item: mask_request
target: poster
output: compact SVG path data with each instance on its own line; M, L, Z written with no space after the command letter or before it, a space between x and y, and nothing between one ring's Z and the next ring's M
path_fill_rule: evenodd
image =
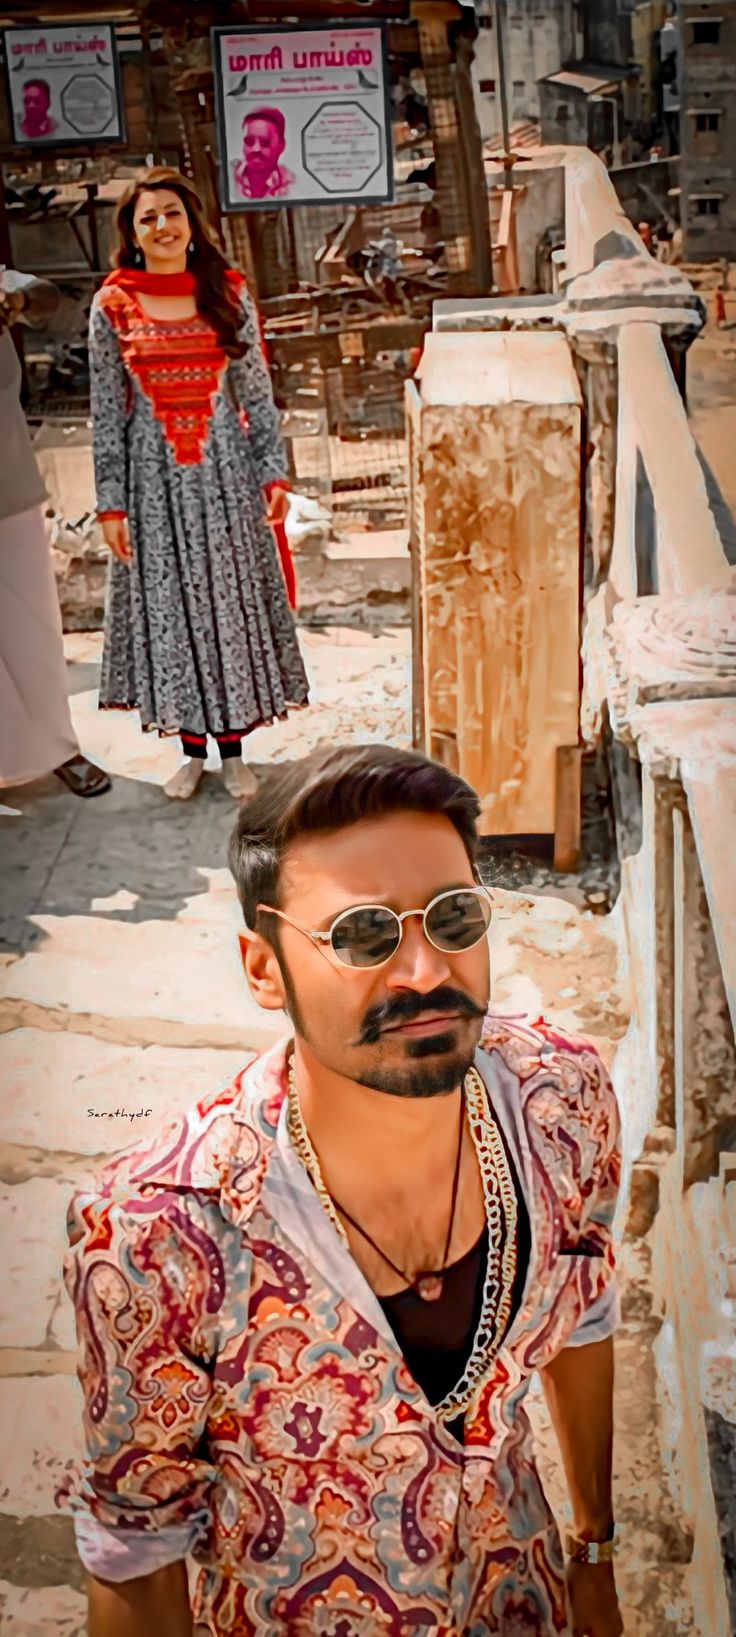
M115 35L110 24L94 22L82 25L50 26L41 25L3 30L5 58L14 143L26 146L85 144L124 141L125 135Z
M218 116L218 142L221 165L221 201L226 211L336 202L373 203L391 200L393 163L385 45L382 27L340 25L333 27L212 29L212 41Z

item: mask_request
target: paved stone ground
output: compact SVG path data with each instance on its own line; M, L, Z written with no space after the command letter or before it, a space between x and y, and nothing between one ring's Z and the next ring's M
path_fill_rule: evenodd
M66 1199L105 1154L123 1146L155 1121L184 1108L274 1038L280 1026L251 1005L239 971L235 938L237 915L224 854L235 811L218 777L209 777L191 805L169 804L159 790L177 757L173 746L140 735L135 719L94 710L99 637L81 634L68 640L74 712L84 747L116 775L112 795L91 803L78 803L52 781L3 794L4 954L0 954L0 1072L6 1091L0 1152L0 1221L8 1295L0 1322L0 1623L7 1637L81 1637L84 1627L83 1578L67 1519L54 1513L54 1484L76 1445L79 1404L71 1314L60 1281ZM566 884L538 886L534 875L519 891L517 875L501 887L493 937L494 1005L500 1010L543 1010L567 1027L588 1032L616 1072L628 1130L636 1129L636 1085L626 1070L628 1013L618 951L617 912L607 915ZM645 1637L697 1631L687 1600L687 1546L673 1514L657 1452L651 1343L657 1327L647 1297L647 1246L625 1238L622 1255L627 1279L617 1395L616 1502L625 1537L621 1582L627 1633ZM403 628L371 633L341 628L302 634L315 691L312 709L250 741L255 767L301 753L324 739L409 741L409 632ZM553 1501L563 1510L559 1472L542 1405L537 1399L538 1434Z

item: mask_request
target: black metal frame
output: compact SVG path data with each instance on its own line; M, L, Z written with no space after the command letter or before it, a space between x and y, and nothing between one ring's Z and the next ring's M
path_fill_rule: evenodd
M120 134L113 137L103 134L97 137L86 134L76 138L64 136L61 140L56 134L35 140L17 134L13 99L8 40L14 34L29 32L29 25L15 25L2 29L5 80L13 147L11 156L4 149L1 157L6 161L17 153L31 155L51 148L58 157L79 156L79 150L103 147L111 149L126 149L128 141L117 38L114 20L89 18L80 27L106 29L109 33ZM74 24L53 24L42 25L46 34L58 33L73 28Z

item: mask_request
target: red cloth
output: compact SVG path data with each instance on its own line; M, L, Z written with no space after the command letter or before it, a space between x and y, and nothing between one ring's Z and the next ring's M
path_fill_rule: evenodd
M114 269L105 279L105 285L114 286L128 292L139 291L145 294L173 297L197 294L197 284L195 274L188 270L179 274L152 273L135 266ZM284 523L272 524L290 606L295 611L297 607L297 586L295 570ZM228 281L237 291L247 284L244 275L236 269L228 268L226 274ZM260 339L264 359L270 370L270 362L263 324L259 314ZM264 487L267 497L276 487L289 488L288 481L281 485L272 483ZM102 518L114 515L126 514L99 514Z

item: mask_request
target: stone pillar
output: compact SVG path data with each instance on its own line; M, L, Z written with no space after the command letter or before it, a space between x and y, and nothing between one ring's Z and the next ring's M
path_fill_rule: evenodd
M718 1175L720 1148L730 1147L736 1128L736 1065L732 1031L721 968L692 827L687 811L674 810L674 922L675 1106L678 1147L684 1186Z
M481 834L556 833L563 828L558 792L558 751L578 746L580 425L580 401L568 346L561 334L439 332L428 335L420 373L420 397L410 398L413 487L419 484L420 500L411 499L415 534L414 576L422 615L423 731L428 753L456 767L478 791L482 801Z

